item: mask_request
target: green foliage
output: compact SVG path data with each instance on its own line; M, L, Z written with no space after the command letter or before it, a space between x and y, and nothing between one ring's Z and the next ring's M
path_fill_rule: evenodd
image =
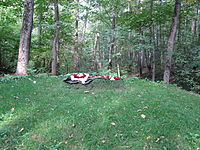
M167 45L167 41L170 29L173 13L174 1L155 1L149 0L141 1L119 0L94 0L96 1L86 0L78 3L73 0L64 0L59 2L59 7L60 11L59 16L60 21L57 23L60 29L59 38L60 49L59 54L58 74L64 74L74 72L73 52L75 35L75 22L76 18L74 10L79 9L79 30L78 28L79 43L78 47L80 58L80 72L97 72L104 75L116 74L116 67L118 64L123 75L135 73L137 75L139 68L139 60L141 49L145 54L145 59L143 71L148 69L148 73L143 76L151 78L153 57L153 52L155 52L156 58L156 80L162 80L163 74L164 59ZM182 1L180 21L178 28L178 36L176 42L171 81L188 90L193 90L199 92L200 87L199 82L200 77L199 60L198 35L200 31L197 27L196 33L191 33L191 27L194 20L199 24L199 13L196 12L200 5L196 2L192 2ZM29 67L29 74L47 73L51 72L52 50L52 42L54 34L54 29L56 25L54 21L54 16L53 1L39 0L35 0L34 24L33 29L31 45L31 49ZM4 0L0 2L0 75L14 73L16 68L20 34L22 19L23 0ZM108 70L109 51L112 37L114 40L114 48L112 56L113 70ZM94 40L97 33L99 33L99 40L96 45L96 60L98 64L98 70L93 70L92 65L94 61L93 54L95 44ZM115 27L113 27L113 20L115 17Z
M20 28L18 22L17 24L17 19L15 16L16 11L11 8L3 8L1 5L0 10L0 51L0 74L2 74L13 73L15 70L17 58L19 41L19 34Z
M200 93L200 58L200 47L198 46L194 48L189 50L184 48L185 47L183 44L175 54L175 64L173 69L175 81L178 85L183 87L185 89L195 91L199 93Z

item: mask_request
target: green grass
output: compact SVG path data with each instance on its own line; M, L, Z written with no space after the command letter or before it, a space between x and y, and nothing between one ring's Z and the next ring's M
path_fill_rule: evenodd
M0 83L0 150L12 150L16 149L31 150L59 149L106 150L122 150L129 149L134 150L153 149L174 150L178 149L183 150L196 149L200 148L200 95L182 90L174 86L170 86L160 83L154 83L149 81L134 79L119 81L112 81L96 80L88 85L72 85L62 82L62 80L56 77L43 77L39 78L31 77L22 79L12 80Z

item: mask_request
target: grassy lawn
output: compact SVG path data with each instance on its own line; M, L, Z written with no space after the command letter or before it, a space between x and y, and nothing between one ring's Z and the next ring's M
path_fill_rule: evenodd
M43 77L39 78L31 77L23 79L13 80L0 83L0 150L11 150L15 149L32 150L59 149L106 150L118 150L129 149L133 150L154 149L173 150L177 149L184 150L195 149L200 149L200 95L185 91L172 86L137 79L133 79L121 81L112 81L96 80L88 85L72 85L62 82L62 79L55 77Z

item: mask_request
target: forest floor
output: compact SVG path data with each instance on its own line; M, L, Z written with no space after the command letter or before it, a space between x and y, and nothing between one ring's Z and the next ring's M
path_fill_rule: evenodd
M15 149L34 150L56 149L109 150L116 150L129 149L133 150L154 149L178 149L183 150L196 149L200 149L200 96L191 92L182 90L173 85L167 85L133 78L128 80L114 81L95 80L90 85L72 85L65 83L59 77L26 77L28 78L6 80L0 83L0 150L11 150Z

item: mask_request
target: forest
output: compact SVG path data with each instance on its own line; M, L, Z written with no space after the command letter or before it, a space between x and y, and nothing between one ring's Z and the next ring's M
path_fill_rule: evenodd
M2 0L0 3L0 76L13 75L30 75L46 73L54 75L60 75L78 72L84 72L92 74L113 75L120 75L125 78L136 76L154 81L162 81L175 84L187 90L200 92L200 2L193 0L100 0L10 0Z

